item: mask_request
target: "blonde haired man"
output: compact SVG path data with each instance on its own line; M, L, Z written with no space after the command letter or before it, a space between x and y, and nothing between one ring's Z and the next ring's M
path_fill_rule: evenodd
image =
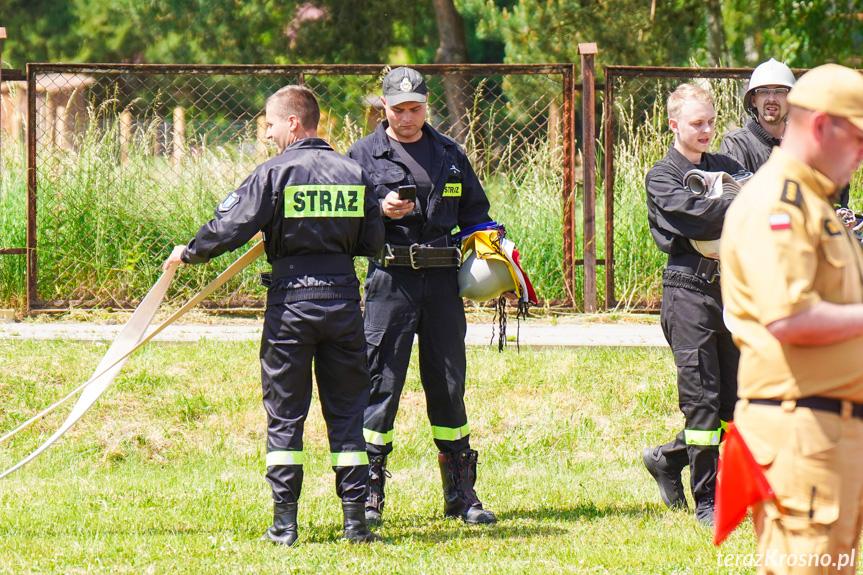
M668 265L663 272L662 329L673 353L676 366L680 408L685 416L685 428L672 442L644 450L643 463L657 482L663 502L670 508L688 508L681 478L682 468L689 464L696 517L704 525L712 525L719 442L723 423L731 419L736 398L738 352L722 319L722 303L719 280L719 261L697 253L690 240L715 240L719 238L725 213L733 198L729 191L718 198L695 194L683 186L684 174L693 169L713 172L722 171L733 174L743 169L741 165L727 156L707 153L716 127L712 94L696 85L683 84L668 97L669 126L675 138L667 155L650 169L646 178L648 217L651 233L659 249L668 255Z

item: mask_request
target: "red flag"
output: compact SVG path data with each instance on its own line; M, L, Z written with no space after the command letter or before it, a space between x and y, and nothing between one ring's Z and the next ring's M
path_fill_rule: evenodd
M743 520L747 513L748 507L764 500L774 499L775 495L764 474L761 467L756 461L732 422L729 426L725 436L719 462L716 494L713 544L719 546Z

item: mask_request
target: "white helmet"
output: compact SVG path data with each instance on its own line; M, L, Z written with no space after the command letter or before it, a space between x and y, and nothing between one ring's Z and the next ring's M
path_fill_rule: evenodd
M791 69L786 65L772 58L761 64L755 68L750 78L747 90L743 99L743 108L751 115L757 118L757 112L751 102L752 93L755 89L766 86L785 86L789 88L793 87L796 81Z
M476 302L483 302L494 299L505 292L516 291L516 286L509 265L499 259L477 257L477 253L473 250L461 266L458 273L458 282L461 296Z

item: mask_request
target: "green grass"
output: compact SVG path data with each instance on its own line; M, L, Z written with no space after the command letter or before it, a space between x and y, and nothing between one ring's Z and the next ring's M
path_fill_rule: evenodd
M664 509L653 481L640 464L641 448L670 439L683 423L676 407L673 361L667 349L594 349L503 352L487 348L469 349L468 409L474 447L480 451L478 495L501 520L496 526L480 527L443 519L440 481L414 355L397 422L381 544L360 548L339 542L341 517L318 400L314 401L306 428L306 476L300 504L300 542L292 549L277 548L257 540L272 520L270 490L264 479L265 419L260 400L257 343L151 344L132 357L114 386L66 437L30 465L0 483L0 573L191 573L611 573L720 574L710 531L698 525L690 514ZM6 432L86 379L107 349L103 343L0 341L0 432ZM0 468L8 467L40 443L60 421L62 412L0 446ZM751 526L745 524L721 549L723 553L750 553L755 549Z

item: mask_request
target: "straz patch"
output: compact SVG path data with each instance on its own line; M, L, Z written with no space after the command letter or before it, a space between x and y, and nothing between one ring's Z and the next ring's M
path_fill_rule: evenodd
M778 213L769 215L768 220L771 230L777 231L782 230L787 230L791 228L791 215L788 213Z
M462 193L462 183L447 183L443 191L443 197L461 197Z
M236 192L232 192L218 205L218 211L222 213L227 212L239 203L239 197Z
M284 189L285 207L284 218L329 217L364 217L364 203L365 185L336 185L311 185L289 186Z
M836 223L829 219L825 218L823 226L826 233L830 236L836 236L841 234L841 230Z
M782 201L793 205L799 208L802 204L802 197L798 183L792 180L786 180L784 186L781 198Z

